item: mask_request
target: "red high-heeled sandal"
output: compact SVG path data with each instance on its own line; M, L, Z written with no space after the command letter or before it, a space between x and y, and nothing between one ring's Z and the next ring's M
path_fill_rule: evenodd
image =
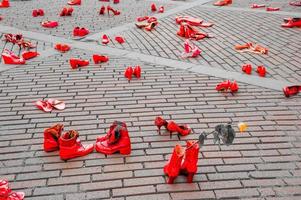
M109 60L108 56L98 55L94 54L93 56L93 60L95 64L102 63L103 62L107 62Z
M65 103L65 102L55 99L48 99L47 102L48 103L54 108L58 110L64 110L66 106Z
M107 11L109 16L111 10L113 13L113 15L119 15L122 13L119 11L114 9L110 6L107 6Z
M19 57L13 53L13 52L6 49L5 49L2 54L2 58L4 62L4 64L22 65L25 64L25 60L24 59Z
M39 109L45 112L51 112L53 110L53 106L47 101L46 101L39 100L35 102L35 106Z
M70 65L72 69L75 69L79 67L83 67L89 65L89 61L88 60L84 60L73 58L72 57L69 61Z
M167 127L168 122L161 117L157 116L159 117L156 117L154 123L157 127L158 129L158 133L161 134L161 128L163 125L166 129Z
M297 85L292 86L284 87L283 90L285 96L288 97L298 94L301 90L301 86Z
M245 73L250 75L252 71L252 67L251 64L246 64L242 66L242 71Z
M3 200L23 200L25 196L25 193L23 192L13 192L9 186L8 181L6 180L1 180L0 178L0 199Z

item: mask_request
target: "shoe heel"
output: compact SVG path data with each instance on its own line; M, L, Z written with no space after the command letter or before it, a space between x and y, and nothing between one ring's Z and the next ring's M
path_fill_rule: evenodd
M170 176L168 179L168 183L167 181L168 184L173 184L175 179L177 178L175 177Z
M193 178L195 173L188 173L187 179L187 183L192 183L193 182Z
M131 147L125 147L127 148L120 149L120 154L125 155L127 155L131 153Z

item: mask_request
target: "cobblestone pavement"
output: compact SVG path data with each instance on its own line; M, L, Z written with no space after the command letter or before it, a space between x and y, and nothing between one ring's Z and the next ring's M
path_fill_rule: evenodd
M299 200L301 196L301 103L300 96L285 98L280 91L270 89L265 84L261 87L241 82L239 92L234 95L218 93L213 88L224 79L189 71L183 67L169 67L165 64L161 64L127 58L126 54L120 56L116 53L121 49L156 56L159 63L162 58L178 61L178 55L182 50L183 39L174 35L177 29L173 14L161 19L157 30L149 33L134 28L114 33L124 35L127 41L124 45L110 44L113 49L109 62L101 65L92 64L91 56L96 42L85 42L86 46L73 49L66 54L52 53L53 41L45 37L43 41L33 33L31 39L38 44L38 51L50 52L48 57L41 57L33 60L22 66L13 67L0 73L0 178L5 178L9 180L13 189L26 192L26 199L34 200L43 199L73 200L88 199L217 199ZM279 25L285 15L262 13L255 11L234 11L232 6L225 8L211 8L208 4L177 13L198 16L215 23L213 27L204 30L216 34L215 38L195 42L203 49L202 58L188 61L200 65L231 71L240 71L240 65L245 61L254 64L267 64L270 79L287 80L293 82L300 81L300 38L300 29L282 30ZM94 143L97 136L105 134L113 120L123 120L127 123L132 143L132 153L128 157L117 154L107 156L95 152L87 156L70 160L66 162L59 160L58 152L44 153L42 146L44 129L56 123L63 123L66 130L74 129L79 131L81 140L84 144ZM202 131L211 131L217 124L229 122L235 123L243 121L250 125L246 133L238 133L233 145L220 147L209 140L202 146L198 164L198 170L193 183L187 184L184 176L179 176L176 180L176 184L169 185L162 169L168 160L175 144L185 144L185 140L196 139ZM158 134L153 124L154 118L159 115L182 123L188 123L193 129L193 134L183 137L174 136L170 138L168 133ZM233 45L250 39L268 46L271 52L269 56L259 56L246 53L241 54L233 51ZM66 110L47 113L37 110L33 104L36 99L55 98L66 101ZM142 76L140 80L127 81L122 75L126 66L139 64L142 68ZM90 60L91 64L87 67L71 71L68 61L71 56ZM35 6L34 1L19 2L31 11ZM18 53L19 48L0 42L1 48L10 48ZM137 1L137 8L148 8L149 2ZM163 1L168 5L173 5L178 8L187 3ZM134 15L126 19L120 19L119 26L138 16ZM55 14L66 2L58 1L59 9L52 5ZM16 25L20 30L41 31L34 29L26 28ZM12 13L4 9L0 14L6 12L8 19ZM122 9L127 5L125 1L118 5ZM231 20L239 27L236 31ZM93 26L93 20L86 25ZM0 69L6 66L0 63ZM264 20L271 21L267 25ZM73 43L76 47L81 43Z

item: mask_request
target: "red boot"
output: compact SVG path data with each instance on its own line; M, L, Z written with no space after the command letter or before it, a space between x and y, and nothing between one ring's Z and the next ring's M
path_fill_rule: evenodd
M140 79L141 75L141 68L138 64L137 67L136 65L133 71L133 75L137 77L136 78Z
M153 2L151 5L151 10L152 12L156 12L157 10L156 6Z
M172 132L176 132L181 135L184 136L185 136L191 133L191 129L188 125L184 124L185 125L179 125L173 121L169 121L167 125L167 129L170 133L170 137L172 134Z
M258 66L257 69L256 73L257 72L259 76L264 77L265 77L266 73L266 68L263 66Z
M285 96L288 97L298 94L301 90L301 86L297 85L292 86L284 87L283 90Z
M69 60L70 65L72 69L75 69L79 67L83 67L89 65L89 61L88 60L84 60L72 58Z
M168 175L169 176L168 180L168 184L172 184L177 176L179 175L181 167L182 160L184 156L184 150L180 145L176 145L174 149L173 153L169 161L164 167L164 173Z
M186 149L184 159L184 161L181 167L181 172L187 174L187 182L190 183L193 181L193 177L194 175L197 171L197 167L199 150L199 146L198 141L187 141L186 144Z
M0 4L0 8L6 8L10 7L10 5L9 0L2 0L2 2Z
M62 124L57 124L53 126L44 130L44 151L46 152L50 152L55 151L59 149L59 142L58 142L61 135L62 131L64 127L64 125Z
M23 200L25 196L26 195L22 192L12 192L12 191L9 187L8 181L4 180L0 180L0 200Z
M85 146L82 145L78 137L79 137L79 135L77 131L71 130L61 135L61 136L59 139L59 144L60 152L59 152L61 160L67 160L73 158L84 156L90 153L94 150L94 145L92 144Z
M242 66L242 71L245 73L250 75L252 71L252 67L251 64L246 64Z
M98 55L94 54L93 56L93 60L95 64L102 63L103 62L107 62L109 60L108 56Z
M127 67L124 73L124 76L130 81L132 79L133 71L132 67Z
M110 130L105 139L103 137L99 139L97 139L96 146L96 151L97 151L104 154L112 154L118 152L119 152L124 155L130 154L131 150L131 145L130 138L128 134L128 131L125 124L126 123L118 122L117 123L110 127Z
M21 65L25 64L25 60L24 59L19 57L13 53L13 52L6 49L5 49L2 54L2 58L5 64Z
M156 117L154 123L157 127L158 129L158 133L161 134L161 128L163 125L166 129L167 127L168 122L161 117Z
M70 5L81 5L81 0L71 0L67 3Z
M112 125L111 125L109 130L105 136L101 136L97 137L96 142L101 142L107 140L108 140L109 137L113 130L116 130L114 129L118 126L121 126L127 129L127 127L125 123L126 122L114 121Z

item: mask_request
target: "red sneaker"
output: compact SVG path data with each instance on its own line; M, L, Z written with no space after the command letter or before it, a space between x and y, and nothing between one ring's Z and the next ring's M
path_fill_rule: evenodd
M277 7L278 8L268 7L267 6L266 11L279 11L281 9Z
M67 3L70 5L81 5L81 0L71 0Z
M141 68L138 64L137 67L136 65L133 71L133 74L136 78L140 79L141 77Z
M170 136L172 136L172 132L176 132L182 136L185 136L191 133L191 129L188 125L184 124L185 125L179 125L173 121L169 121L167 125L167 129L170 133Z
M187 181L188 183L192 183L194 174L197 172L197 167L199 150L199 146L198 141L191 141L191 140L186 142L186 149L184 157L184 160L181 166L181 173L187 174Z
M166 129L167 127L168 122L161 117L156 117L154 123L157 127L158 129L158 133L161 134L161 128L163 125Z
M121 36L116 36L115 39L118 43L122 44L126 42L125 41L123 37Z
M44 27L47 28L54 28L58 26L58 22L56 21L44 21L40 24Z
M165 7L161 6L160 5L158 13L159 12L160 13L164 13L164 8Z
M256 72L257 72L259 76L264 77L265 77L266 73L266 68L263 66L258 66Z
M61 135L61 136L59 139L59 146L60 152L59 152L61 160L66 160L78 157L84 156L94 151L94 145L92 144L85 146L82 145L81 142L78 137L80 137L79 136L78 132L74 130L71 130L67 132Z
M7 180L1 180L0 178L0 200L23 200L25 196L25 193L23 192L12 192L12 190L10 188Z
M108 134L106 139L102 141L97 140L96 145L96 151L100 153L107 154L112 154L118 152L120 152L120 154L126 155L130 154L131 150L131 143L125 123L119 122L117 122L116 125L111 126L109 134Z
M127 67L124 73L124 76L130 81L132 79L133 71L132 67Z
M168 163L164 166L164 173L168 175L168 184L172 184L177 176L178 176L180 172L181 166L185 151L180 145L176 145L174 148L171 158L170 158Z
M22 57L24 60L28 60L38 56L40 54L37 52L29 51L25 51L22 53Z
M10 7L10 5L9 0L2 0L2 2L0 4L0 8L6 8Z
M246 64L242 66L242 71L245 73L250 75L252 72L252 68L251 64Z
M297 85L292 86L284 87L283 90L285 96L288 97L298 94L301 90L301 86Z
M104 15L105 11L105 6L103 6L100 8L99 15Z
M284 19L284 23L280 26L287 28L300 27L301 27L301 18L287 18L289 19Z
M102 37L102 44L108 44L109 43L109 39L107 35L105 33Z
M103 62L107 62L109 60L108 56L98 55L94 54L93 56L93 60L95 64L98 64Z
M6 49L5 49L2 54L2 58L4 62L4 64L20 65L21 65L25 64L25 60L24 59L19 57L13 53L13 52Z
M157 10L156 6L153 2L151 5L151 10L152 12L156 12Z
M44 151L46 152L50 152L55 151L59 149L59 142L58 142L61 135L62 131L64 127L64 125L62 124L55 124L55 125L51 127L44 130Z
M89 65L89 61L88 60L84 60L72 58L69 60L70 65L72 69L75 69L79 67L83 67Z

